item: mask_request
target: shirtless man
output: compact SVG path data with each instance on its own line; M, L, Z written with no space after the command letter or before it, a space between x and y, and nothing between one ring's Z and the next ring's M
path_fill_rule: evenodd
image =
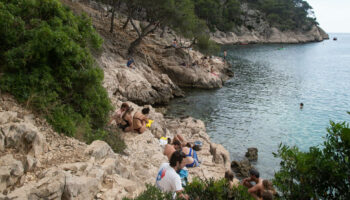
M108 124L110 124L114 121L115 121L119 128L126 132L133 130L133 122L132 118L131 113L133 109L126 103L124 102L121 106L121 107L112 117Z
M149 114L150 109L148 108L143 108L142 111L142 113L138 112L135 113L133 117L133 120L134 130L141 134L142 133L147 129L146 124L148 123L148 119L147 115Z
M264 191L263 181L264 180L260 178L258 170L252 169L250 171L250 177L245 179L243 179L242 184L248 188L249 188L248 191L250 193L254 199L259 200L263 191ZM252 185L251 182L255 182L255 185Z
M183 148L187 148L186 150L189 151L188 149L187 147L182 147L180 142L178 140L174 140L173 144L166 144L164 150L163 154L167 156L170 161L171 156L175 151L183 149L182 150L182 151L185 149ZM190 156L186 155L186 158L185 156L184 161L186 165L186 167L192 166L190 165L194 163L194 159ZM184 152L182 153L186 154L186 152ZM188 152L187 153L188 155Z

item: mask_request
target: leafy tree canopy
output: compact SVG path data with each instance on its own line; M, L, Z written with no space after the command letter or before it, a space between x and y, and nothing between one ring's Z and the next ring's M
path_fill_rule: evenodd
M94 138L98 134L103 134L102 128L107 120L108 113L112 108L106 90L102 87L103 71L96 66L90 52L100 47L102 40L94 30L90 20L86 15L76 16L57 0L0 0L0 70L2 74L0 81L1 90L11 93L21 102L44 115L57 131L72 136L78 135L85 139Z

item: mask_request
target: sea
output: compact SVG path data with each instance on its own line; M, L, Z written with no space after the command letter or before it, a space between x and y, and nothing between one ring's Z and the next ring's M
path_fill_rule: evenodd
M186 90L186 97L172 100L168 108L167 115L173 117L193 116L204 121L206 125L207 131L213 142L221 144L230 152L231 160L243 160L248 147L256 147L258 151L258 160L252 163L254 167L258 169L262 178L273 178L274 174L279 168L280 159L273 157L273 152L277 152L279 145L297 146L301 151L306 151L312 146L317 146L321 148L331 121L338 122L350 122L350 115L346 112L350 111L350 34L330 33L330 40L303 44L260 44L223 46L221 50L227 50L228 60L232 65L234 77L226 82L222 88L213 90L196 90L192 89ZM300 102L304 105L301 110ZM336 42L332 39L337 36Z

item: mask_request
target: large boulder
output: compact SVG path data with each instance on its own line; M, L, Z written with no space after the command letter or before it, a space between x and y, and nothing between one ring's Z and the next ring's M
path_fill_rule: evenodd
M32 124L28 123L17 123L13 124L9 124L6 126L2 128L2 132L5 137L5 147L7 148L11 148L15 149L19 152L37 157L42 154L45 149L45 144L44 139L42 135L36 127Z
M16 182L20 179L24 172L24 168L23 167L22 162L19 161L13 158L14 157L10 154L3 156L0 159L0 194L8 188L16 184Z
M4 112L0 112L0 125L13 121L15 118L16 120L17 114L18 113L11 111L2 111Z
M88 156L94 157L97 160L103 159L114 154L113 150L111 148L106 142L98 140L96 140L87 147L85 151L85 154Z
M224 165L226 169L230 169L230 158L229 153L223 146L219 144L211 143L210 146L210 152L213 156L213 162L217 163L218 164L222 164Z
M257 161L258 157L258 149L253 147L252 148L248 148L248 149L245 155L249 161Z
M251 163L250 163L248 159L245 159L241 161L232 161L231 165L231 169L235 172L238 177L243 178L249 177L249 170L252 169Z

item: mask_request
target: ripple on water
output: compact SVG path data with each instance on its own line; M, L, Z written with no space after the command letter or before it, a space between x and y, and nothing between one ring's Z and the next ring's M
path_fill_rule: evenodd
M329 124L329 120L340 121L350 121L350 116L345 112L350 110L350 57L348 56L350 47L350 35L344 35L341 43L335 43L331 40L320 43L313 43L302 45L284 45L284 50L277 50L281 45L250 45L242 47L233 46L227 47L229 59L233 65L234 78L226 82L223 88L216 90L198 90L187 92L187 97L180 99L176 99L169 104L168 115L181 116L189 115L201 119L206 123L207 131L214 142L222 144L230 152L232 159L242 159L247 148L252 147L257 147L259 151L259 160L254 164L260 171L263 177L270 178L278 168L279 160L273 157L272 152L276 152L279 144L297 145L303 151L312 146L321 144L326 133L326 128ZM304 108L300 111L299 106L300 101L304 103Z

